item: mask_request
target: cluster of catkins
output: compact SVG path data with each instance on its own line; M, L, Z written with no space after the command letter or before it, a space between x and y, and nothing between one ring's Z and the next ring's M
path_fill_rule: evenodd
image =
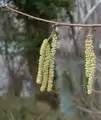
M55 61L56 47L57 37L55 32L52 36L52 40L51 44L50 44L48 39L45 39L42 44L40 50L39 66L38 68L37 83L41 85L40 90L40 91L44 92L43 91L47 90L48 92L52 91L53 85L54 73Z
M88 94L91 94L92 92L93 87L93 83L96 67L95 69L96 65L96 56L95 56L93 43L91 31L88 33L88 35L85 41L85 69L86 75L88 79L88 83L87 88Z

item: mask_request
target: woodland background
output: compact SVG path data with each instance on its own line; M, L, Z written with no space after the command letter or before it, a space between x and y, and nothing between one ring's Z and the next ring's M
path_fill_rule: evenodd
M101 63L101 34L101 27L93 27L93 36L95 51L97 59L96 71L96 78L92 95L88 96L86 92L86 80L84 68L84 43L86 36L88 32L88 27L72 27L64 26L56 27L56 30L59 34L59 38L57 44L57 50L55 62L56 62L56 72L54 80L55 86L55 92L48 93L46 92L41 93L39 90L39 87L36 83L36 79L38 63L39 55L39 50L43 40L48 37L51 33L52 28L51 24L34 20L7 10L8 9L2 8L0 10L0 54L0 93L2 97L0 99L0 119L3 120L40 120L60 120L64 119L69 120L100 120L101 118ZM37 17L40 17L45 19L59 21L64 22L68 21L71 23L93 23L100 23L101 19L101 0L33 0L13 0L3 1L1 0L1 3L5 2L10 6L21 11ZM71 73L68 76L68 70Z

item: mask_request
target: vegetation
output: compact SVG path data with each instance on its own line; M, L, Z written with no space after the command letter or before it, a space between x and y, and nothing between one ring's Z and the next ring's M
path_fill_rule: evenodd
M9 83L10 83L8 91L8 95L13 96L18 96L18 98L21 94L20 93L22 89L23 79L26 79L24 75L26 74L26 68L24 68L24 73L22 74L20 70L21 69L23 68L23 64L24 65L28 66L26 64L27 62L29 69L29 71L33 79L33 81L31 81L34 87L38 88L39 91L39 86L35 85L37 75L38 67L39 53L41 45L44 39L49 37L52 31L52 27L50 24L31 19L27 17L17 14L10 12L6 9L4 7L0 13L0 14L3 19L2 21L4 33L4 40L0 49L2 49L0 51L5 57L7 65L9 72ZM64 17L68 17L72 22L73 19L71 14L74 6L74 0L62 0L64 1L58 0L60 1L54 0L37 0L34 1L32 0L25 1L21 0L9 0L8 3L9 5L13 4L15 8L19 9L21 11L37 17L38 17L51 20L57 20L58 14L59 13L60 13L62 9L65 9L67 13ZM52 107L56 109L58 107L59 103L58 96L57 98L57 93L49 93L43 92L40 96L40 92L36 93L36 99L40 100L40 101L44 100L48 102ZM14 64L16 56L20 56L20 55L24 57L24 60L21 59L20 63L17 70L15 70ZM53 86L52 87L51 79L50 80L50 85L49 91L51 90ZM50 76L50 77L53 80L52 76ZM54 74L54 71L52 71L53 73L51 74ZM50 66L54 67L53 65ZM12 45L13 49L11 47Z
M35 20L33 20L29 18L18 14L17 18L20 19L24 19L25 26L24 28L25 32L24 36L25 36L23 44L24 46L25 57L27 58L30 72L32 76L34 81L36 80L36 74L38 62L39 50L43 40L48 37L51 31L51 26L47 23L42 22ZM68 17L71 18L71 12L73 9L74 4L74 0L41 0L24 0L26 1L20 0L10 0L8 1L13 3L19 10L34 16L46 19L52 20L52 19L56 20L57 18L57 14L61 12L61 8L62 9L64 8L67 12Z
M4 27L5 39L4 43L5 47L6 60L11 62L11 61L13 55L14 58L15 54L14 52L10 53L8 49L10 44L14 42L16 43L17 51L18 49L17 54L23 55L28 64L29 70L34 82L41 84L41 91L45 91L46 90L46 88L49 93L52 90L54 78L54 71L55 65L54 60L56 49L56 42L57 36L53 35L51 41L47 41L52 31L52 27L50 24L35 20L29 18L18 14L17 15L15 14L9 15L7 11L5 10L2 12L7 14L4 15ZM44 0L31 0L27 1L19 0L9 0L9 3L10 2L21 11L29 14L34 16L50 20L57 20L57 16L59 12L60 14L63 8L67 13L65 17L69 18L72 23L73 20L72 13L74 6L74 0ZM73 78L73 73L70 77L69 74L64 74L65 79L68 82L64 82L61 86L60 100L61 104L60 106L64 107L64 109L66 113L69 106L69 102L71 104L71 99L69 99L71 92L73 97L75 92L71 77L72 76ZM12 88L10 87L13 86L13 89L9 89L9 93L12 95L16 96L20 96L20 92L22 87L22 82L23 84L22 78L17 75L17 77L14 77L16 72L13 68L9 69L11 73L10 84L12 85L8 88ZM52 105L50 106L55 109L55 111L59 104L57 94L52 92L47 94L47 93L43 92L43 94L36 94L36 98L41 101L49 101L47 102ZM88 82L89 86L88 91L90 90L89 94L91 94L92 90L92 86L93 82L92 82L94 75L95 65L95 61L92 61L88 60L90 56L87 54L86 60L86 64L88 61L90 66L92 63L91 69L87 69L88 71L87 76L89 81ZM30 108L25 109L27 108L25 106L21 106L19 110L17 110L10 108L11 109L7 111L10 112L10 117L12 117L12 113L15 117L20 117L16 119L26 119L25 116L29 114L26 114L26 110L30 109L31 105L30 104ZM75 105L73 105L71 110L70 113L76 120L75 116L77 115L76 112L79 112L78 111ZM18 23L19 22L21 21L21 25L24 27L19 26L14 23L15 19ZM95 57L94 54L90 57L94 60L96 60L92 58ZM85 67L89 68L88 63ZM44 42L46 42L45 46L43 47ZM38 78L36 75L38 70ZM67 83L68 85L68 90L66 87ZM40 52L40 60L39 57L39 50ZM67 96L68 98L68 103L65 102L67 102ZM31 113L34 114L32 109ZM40 47L44 49L40 50ZM85 48L88 50L91 48ZM39 69L38 66L38 62L39 64ZM18 28L22 28L22 30L20 29ZM88 53L88 51L86 52L84 53ZM10 68L9 66L8 64L8 68ZM93 71L93 73L90 72ZM62 79L64 79L63 76ZM67 106L63 106L66 105L67 104ZM73 28L72 31L73 33ZM21 112L21 117L20 115Z
M0 99L0 119L3 120L30 120L28 119L33 120L40 120L38 119L45 120L52 120L50 119L56 120L60 119L65 120L63 116L58 114L59 111L58 110L54 111L49 105L41 102L37 102L36 106L34 103L33 105L34 99L33 97L30 98L25 99L17 98L9 98L5 100L4 99Z
M93 40L92 35L93 34L89 33L86 40L85 41L85 58L86 56L85 65L86 76L88 79L88 83L87 87L88 91L88 94L92 94L93 85L94 75L95 77L96 63L96 56L94 50L93 42L92 38Z
M44 40L40 50L40 54L39 65L38 72L37 83L41 84L41 89L40 89L42 92L46 90L46 88L48 92L52 91L54 78L55 64L55 59L56 49L57 37L56 33L53 32L51 45L50 45L49 41L51 38L50 39L46 39Z

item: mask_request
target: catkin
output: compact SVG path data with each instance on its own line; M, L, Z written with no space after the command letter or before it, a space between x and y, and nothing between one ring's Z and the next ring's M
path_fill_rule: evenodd
M40 91L42 92L46 90L46 88L49 93L52 89L53 85L54 74L55 62L56 47L57 37L55 33L54 33L52 37L52 41L51 45L50 45L48 40L46 39L44 40L41 46L40 53L39 64L38 68L37 83L41 85Z
M42 44L40 50L40 56L39 60L38 73L36 82L39 84L41 84L42 83L43 73L44 59L45 61L46 48L48 44L48 40L46 39L45 39Z
M51 49L49 43L46 48L46 52L44 64L43 69L43 79L40 90L41 92L45 91L46 88L48 83L48 76L49 78L48 74L49 76L49 71L50 59Z
M92 93L93 83L95 73L96 61L96 57L94 51L93 43L92 36L91 32L90 31L85 41L85 69L86 75L88 79L87 91L89 95L90 94Z
M54 74L55 62L56 46L57 38L57 37L55 33L54 33L52 37L52 41L51 46L52 47L51 50L50 63L49 74L48 83L47 90L49 93L52 89L53 85Z

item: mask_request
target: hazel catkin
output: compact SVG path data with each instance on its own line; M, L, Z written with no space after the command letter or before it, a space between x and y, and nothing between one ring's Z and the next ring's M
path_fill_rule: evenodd
M91 32L90 31L85 41L85 72L88 79L87 91L89 95L90 94L92 93L93 86L93 82L95 73L96 61L96 57L94 51L93 43L92 36Z
M56 46L57 38L57 37L55 33L53 34L52 35L52 39L51 46L49 40L47 39L44 40L41 46L40 53L39 64L38 68L37 83L41 85L40 90L42 92L46 90L49 92L52 90L53 84L54 75L55 63Z
M46 88L48 83L49 71L50 59L51 51L50 46L51 45L47 44L46 51L45 59L43 69L43 80L41 86L40 91L43 91L41 92L45 91Z
M42 44L40 50L40 56L39 60L38 73L36 82L39 84L41 84L42 83L43 71L44 59L45 61L46 48L48 44L48 40L46 39L45 39Z
M50 63L49 74L48 85L47 90L49 93L52 89L53 85L54 74L55 64L55 59L56 49L57 37L55 33L54 33L52 37L52 41L51 46L52 47L51 50Z

